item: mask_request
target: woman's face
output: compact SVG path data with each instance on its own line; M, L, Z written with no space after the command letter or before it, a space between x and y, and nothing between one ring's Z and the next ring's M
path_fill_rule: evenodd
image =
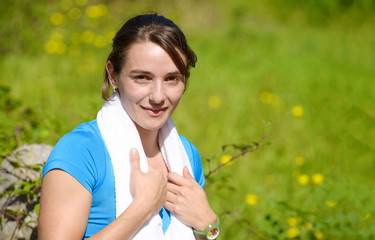
M140 127L145 130L157 130L161 128L171 115L177 106L185 88L184 77L180 72L169 55L159 46L151 42L140 42L132 45L127 51L125 63L120 74L112 85L117 88L121 97L122 103L131 119L134 121L138 129Z

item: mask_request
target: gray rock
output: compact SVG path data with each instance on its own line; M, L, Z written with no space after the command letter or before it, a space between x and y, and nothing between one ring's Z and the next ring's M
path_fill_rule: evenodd
M19 168L15 169L10 162L18 162L22 166L32 166L38 164L44 164L48 157L53 147L45 144L32 144L28 145L23 145L18 148L8 157L3 161L0 167L0 179L6 179L0 182L0 192L3 192L12 187L14 183L18 182L21 179L35 180L40 178L40 172L31 169ZM9 199L4 197L0 199L0 209L10 209L18 211L21 210L27 211L30 215L23 219L24 222L33 221L35 222L28 224L32 227L37 227L37 214L31 209L27 209L34 204L36 204L35 199L28 199L25 197L21 197ZM0 238L5 240L10 239L14 231L15 231L13 239L31 239L32 229L28 227L24 227L20 229L16 229L16 221L10 220L6 218L1 213L2 222L0 234Z

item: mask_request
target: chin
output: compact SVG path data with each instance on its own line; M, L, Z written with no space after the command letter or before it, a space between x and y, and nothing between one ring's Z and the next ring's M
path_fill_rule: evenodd
M164 126L168 119L164 120L166 121L145 124L135 124L139 127L145 130L151 131L155 131L158 130Z

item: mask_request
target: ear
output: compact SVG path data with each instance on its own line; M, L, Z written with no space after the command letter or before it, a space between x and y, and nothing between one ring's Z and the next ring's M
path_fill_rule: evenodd
M116 80L116 76L113 65L111 62L112 61L107 61L106 65L106 69L110 84L111 84L113 88L118 88L118 85Z

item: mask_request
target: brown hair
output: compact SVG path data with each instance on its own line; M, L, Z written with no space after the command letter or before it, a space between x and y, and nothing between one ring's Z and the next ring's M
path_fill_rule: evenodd
M190 67L194 67L197 60L195 53L190 48L187 43L185 36L178 26L168 19L162 16L155 14L146 14L137 16L127 21L116 34L113 39L112 50L108 57L107 61L111 62L113 66L115 74L119 75L122 67L126 58L126 52L133 43L149 41L158 45L168 53L179 70L185 77L185 85L190 74ZM102 88L102 99L109 100L109 79L107 71L105 71L105 76ZM186 63L180 54L181 52L186 57Z

